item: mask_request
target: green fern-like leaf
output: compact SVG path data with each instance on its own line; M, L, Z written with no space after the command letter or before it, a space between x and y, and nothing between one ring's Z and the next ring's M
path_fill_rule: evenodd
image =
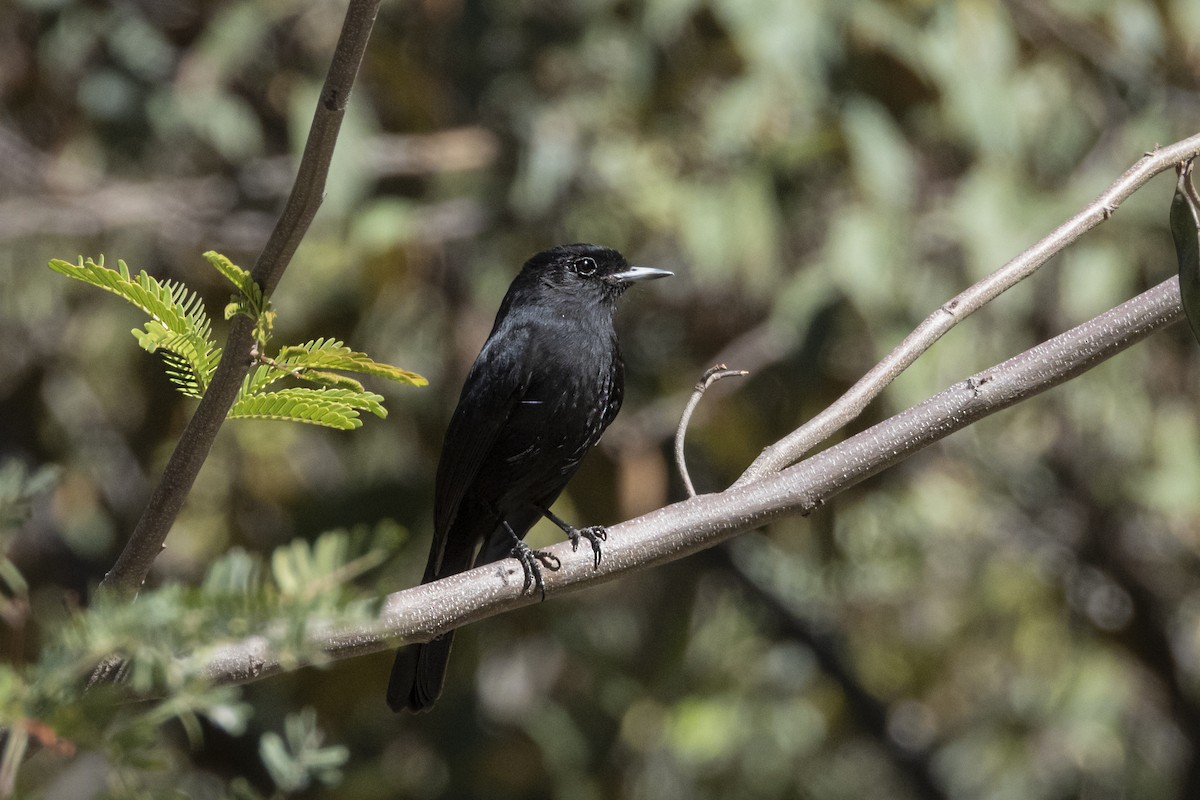
M354 351L339 341L331 339L317 339L301 345L284 347L276 360L282 365L295 369L325 371L333 370L353 372L381 377L400 383L416 386L427 386L427 380L419 374L390 365L376 362L364 353Z
M196 337L167 330L159 321L151 320L141 329L134 329L132 333L144 349L151 353L158 352L164 360L168 377L184 395L199 399L203 394L219 360L221 351L210 342L200 340Z
M364 546L344 533L337 535L331 532L323 535L311 543L303 540L295 540L289 545L276 548L271 557L271 575L284 598L309 600L333 591L362 574L378 566L386 560L390 551L381 547L371 547L362 553L356 552Z
M415 386L427 385L427 381L416 373L376 362L364 354L352 350L339 341L331 339L317 339L301 345L283 347L275 359L266 359L244 379L239 401L262 395L269 386L281 379L289 376L316 384L324 390L309 389L318 396L342 398L358 396L357 400L350 404L351 408L362 408L382 416L382 408L375 399L379 396L366 391L358 380L332 371L339 370L374 375ZM288 416L261 415L255 414L261 418L284 419ZM249 406L259 412L263 406ZM284 395L293 400L296 395Z
M288 374L270 365L260 364L249 373L244 379L239 398L248 397L260 393L268 386Z
M118 260L118 270L104 267L103 258L98 261L82 259L76 264L56 259L49 261L50 269L110 292L124 299L151 317L142 329L134 329L132 333L143 348L150 352L159 352L166 363L169 376L185 395L199 398L207 387L221 355L211 336L211 324L199 296L176 281L158 281L143 270L134 278L123 260Z
M386 417L386 411L382 404L383 396L369 392L358 392L345 389L315 389L302 387L259 393L239 398L229 412L228 418L284 420L324 426L348 431L362 426L359 410L366 410L382 418Z
M261 291L248 271L233 263L225 256L214 251L206 251L203 256L217 271L225 277L243 294L250 296L261 296Z
M302 369L281 362L277 359L261 364L248 374L244 380L240 396L246 397L260 393L275 382L288 376L300 379L305 377Z
M416 373L378 362L334 339L317 339L298 346L283 347L275 360L259 355L260 364L246 378L228 417L287 420L348 430L362 426L360 412L364 410L385 418L381 396L365 390L360 381L339 373L350 372L372 375L419 387L428 382ZM199 398L206 392L222 353L211 338L211 325L199 296L177 283L157 280L143 271L134 278L123 260L116 270L105 268L102 257L99 261L81 259L76 265L57 259L50 262L51 269L120 296L152 317L142 328L131 331L145 351L158 354L165 360L168 377L187 396ZM274 314L260 287L246 271L218 253L209 250L204 258L238 290L225 314L245 314L254 320L259 354L269 337ZM290 376L318 386L266 392L272 383Z

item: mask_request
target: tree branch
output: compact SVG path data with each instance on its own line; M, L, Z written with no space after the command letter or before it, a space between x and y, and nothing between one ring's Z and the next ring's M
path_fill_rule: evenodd
M185 429L148 504L114 566L100 584L100 591L134 594L144 582L225 419L251 363L250 352L253 342L253 321L240 314L232 322L220 362L209 387ZM328 169L344 112L381 0L351 0L314 117L292 191L271 235L250 273L268 295L274 290L321 203Z
M278 222L251 271L252 276L268 296L272 293L322 202L327 174L353 84L364 55L381 0L350 0L343 25L314 115L291 193Z
M1158 147L1137 162L1090 204L1034 245L985 278L949 300L928 317L893 350L833 404L792 433L764 450L734 485L740 485L779 470L803 457L806 452L857 417L884 388L955 325L1037 270L1049 259L1114 214L1120 204L1154 176L1200 154L1200 133L1165 147Z
M1177 278L1173 278L1089 321L951 387L920 404L780 472L742 483L716 494L701 495L612 527L602 563L593 570L591 554L572 553L566 541L548 549L562 561L562 569L545 575L547 597L590 587L631 571L656 566L712 546L782 515L809 513L831 497L975 421L1073 378L1183 316ZM354 630L312 630L311 642L332 660L374 653L400 642L422 641L463 625L537 602L538 596L522 592L523 571L517 561L508 559L389 595L375 625ZM248 681L284 670L266 637L258 636L201 653L208 676L218 682Z

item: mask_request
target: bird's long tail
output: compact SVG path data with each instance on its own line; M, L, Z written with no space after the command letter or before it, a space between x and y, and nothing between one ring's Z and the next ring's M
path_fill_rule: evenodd
M508 556L514 544L512 535L499 527L493 511L463 503L453 526L446 534L444 549L439 553L436 540L422 580L422 584L469 569L473 565L485 564ZM387 689L387 702L393 711L427 711L441 695L452 644L454 631L449 631L431 642L404 646L397 651ZM540 515L538 509L532 506L507 516L510 525L522 538ZM477 558L474 550L483 542Z
M440 637L429 642L409 646L398 649L391 673L387 691L387 703L392 710L398 712L404 709L415 712L428 710L438 698L442 690L452 644L454 631L449 631Z
M454 631L450 631L429 642L404 646L397 650L387 689L387 702L392 711L423 711L431 708L440 695L443 687L452 644ZM496 525L484 512L471 506L464 505L453 525L444 537L435 537L422 582L426 584L443 577L469 569L475 560L475 550L479 542L485 539Z

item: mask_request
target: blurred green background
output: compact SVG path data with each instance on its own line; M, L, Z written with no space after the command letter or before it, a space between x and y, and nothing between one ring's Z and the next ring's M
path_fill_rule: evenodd
M392 414L350 434L262 421L226 425L151 580L194 582L213 558L235 545L259 552L333 528L396 523L407 532L393 560L361 583L371 593L416 583L427 555L434 470L444 426L507 283L529 254L567 240L601 242L678 277L631 292L618 315L629 379L625 410L557 507L577 523L613 523L682 497L667 442L693 382L717 359L754 373L711 390L692 425L689 466L702 492L727 486L761 449L825 406L942 301L997 267L1074 213L1146 151L1200 130L1200 4L1192 0L569 0L384 2L339 141L324 205L275 296L280 342L329 336L430 378L425 390L380 385ZM392 716L382 702L390 655L362 658L247 686L256 717L241 738L211 730L198 750L171 729L194 797L217 796L234 776L270 792L255 742L289 711L312 705L328 740L350 748L340 786L295 792L302 797L445 798L1167 798L1200 796L1200 479L1196 344L1178 325L1065 386L983 422L834 500L809 519L783 520L719 550L460 631L444 697L431 715ZM340 1L0 0L0 464L61 465L60 476L6 542L32 587L34 619L53 619L84 599L117 554L194 404L174 393L159 364L128 335L142 318L118 300L49 272L48 259L101 255L195 287L219 310L229 293L199 255L213 248L250 267L286 194L345 7ZM1153 181L1098 230L946 338L877 401L856 430L1097 313L1172 274L1169 174ZM39 792L66 798L68 778L99 789L104 763L40 753ZM3 636L10 662L37 657L36 623Z

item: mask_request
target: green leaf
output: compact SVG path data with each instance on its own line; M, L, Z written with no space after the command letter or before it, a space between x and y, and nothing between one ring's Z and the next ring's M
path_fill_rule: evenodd
M202 255L216 270L234 285L238 292L224 309L224 316L227 320L240 313L249 317L255 321L254 335L261 347L270 339L275 317L275 313L258 283L252 278L250 273L216 251L207 251Z
M206 251L203 256L216 270L230 281L242 294L253 295L257 289L260 296L261 292L248 271L233 263L226 257L214 251Z
M356 409L367 410L381 418L386 416L381 396L367 391L359 381L333 371L338 370L368 374L415 386L427 385L427 381L418 374L372 360L365 354L351 350L340 341L329 339L317 339L301 345L282 347L275 359L266 359L244 379L240 396L230 413L229 418L287 419L343 429L355 428L361 426ZM280 379L288 376L319 385L322 389L301 388L265 393L266 388ZM254 400L267 396L270 400Z
M429 382L419 374L390 365L376 362L364 353L353 351L340 341L329 339L318 339L301 345L281 348L277 361L281 364L298 369L339 370L371 375L414 386L425 386Z
M378 362L334 339L317 339L300 345L281 348L276 360L259 355L260 365L244 378L240 394L226 418L247 418L288 420L346 430L361 427L360 412L366 410L382 418L386 416L381 396L365 390L361 382L339 372L367 374L414 386L428 385L419 374ZM171 281L159 282L143 271L133 278L122 260L116 270L105 268L103 261L81 260L76 265L58 259L49 262L53 270L119 295L148 314L152 319L132 332L141 347L164 358L168 377L185 396L202 398L220 361L221 351L211 337L211 325L198 295ZM226 307L226 317L244 313L255 321L255 334L261 353L273 326L274 312L251 274L214 250L204 253L206 260L237 289L237 295ZM298 388L266 393L268 386L288 375L322 388Z
M366 410L382 418L386 417L386 411L382 404L382 396L369 392L357 392L345 389L314 389L301 387L261 393L241 397L230 410L228 418L235 419L244 418L282 420L313 424L344 430L349 430L361 427L358 410Z
M303 375L304 379L311 381L330 388L341 388L357 392L365 391L363 384L355 379L335 373L309 369Z
M210 596L221 595L247 595L259 590L262 584L261 563L257 557L248 553L240 547L235 547L211 564L202 584L202 592Z
M270 365L261 364L249 373L243 381L240 397L248 397L259 393L268 386L288 374Z
M284 721L284 737L272 732L264 733L259 742L260 758L280 791L291 793L309 788L314 781L329 785L340 781L340 769L349 758L349 750L341 745L323 747L324 733L318 726L316 712L307 706L301 712L289 714Z
M115 294L138 308L152 318L143 328L131 331L141 346L149 352L158 352L166 362L168 375L184 394L193 397L201 397L209 383L220 357L220 351L211 336L211 324L199 296L179 283L171 281L159 281L142 271L134 278L123 260L118 260L118 270L106 268L102 258L98 261L80 259L76 265L57 259L49 261L50 269Z
M1170 226L1177 256L1182 304L1194 336L1200 344L1200 215L1195 190L1190 181L1191 161L1179 170L1177 186L1170 210Z
M192 335L170 331L158 321L152 319L141 329L132 329L132 333L144 349L151 353L159 352L165 362L168 376L184 395L198 399L202 396L217 365L221 351L210 342L199 339Z

